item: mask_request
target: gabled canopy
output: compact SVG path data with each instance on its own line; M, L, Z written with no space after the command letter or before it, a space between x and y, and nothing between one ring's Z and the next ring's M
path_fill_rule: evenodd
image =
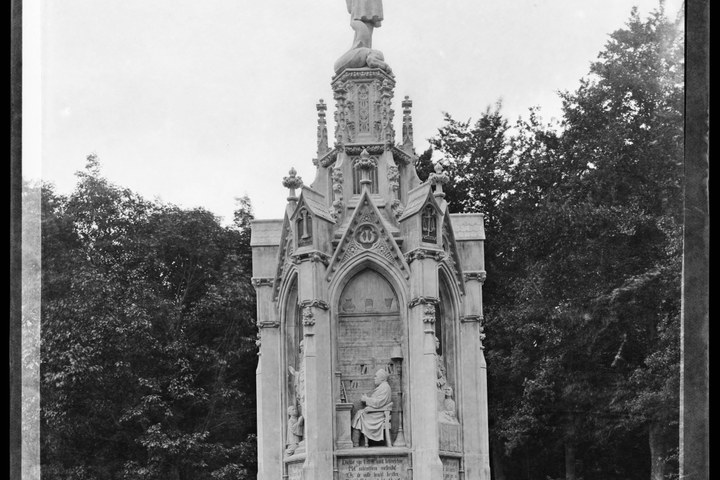
M378 254L399 268L405 277L409 279L409 268L401 251L394 239L386 223L367 190L364 190L360 197L354 212L348 223L348 227L338 245L328 266L328 281L334 274L340 265L359 254L368 251Z

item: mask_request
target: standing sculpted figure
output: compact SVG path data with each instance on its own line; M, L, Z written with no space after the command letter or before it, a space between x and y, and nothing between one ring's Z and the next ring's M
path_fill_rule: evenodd
M372 49L372 37L374 29L380 27L383 20L382 0L346 0L347 9L351 17L351 27L355 34L351 48L336 61L334 68L337 74L346 68L361 68L366 67L379 68L391 74L391 69L384 59L382 52Z
M365 403L366 407L356 412L351 424L352 428L352 441L354 446L358 446L360 433L366 437L366 442L370 440L379 441L383 439L383 429L385 418L384 412L367 412L368 408L373 409L380 409L387 406L391 401L391 387L387 381L388 377L388 373L383 368L376 372L374 379L376 387L369 395L362 395L361 400Z
M292 366L288 366L288 370L293 377L293 381L294 391L297 404L300 410L299 414L304 417L306 413L305 408L305 380L304 357L304 341L299 341L299 350L298 359L299 365L296 371Z
M351 14L351 27L355 33L352 49L362 47L372 48L372 35L374 28L380 27L383 19L383 15L382 0L346 0L348 12Z

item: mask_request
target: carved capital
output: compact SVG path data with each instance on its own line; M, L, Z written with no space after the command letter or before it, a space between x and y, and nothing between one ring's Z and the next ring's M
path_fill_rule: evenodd
M413 308L419 305L432 305L434 310L434 305L439 303L439 298L434 297L419 296L412 299L408 304L408 308Z
M274 279L270 277L255 277L251 278L251 283L256 290L260 287L267 286L272 287L273 285Z
M434 260L439 262L445 259L446 255L444 251L435 249L421 248L417 248L405 254L405 257L408 264L412 263L415 260L420 260L430 258Z
M257 327L261 329L266 328L279 328L280 326L280 322L274 321L267 321L263 322L259 322L257 323Z
M460 319L461 323L481 323L483 320L483 316L474 314L472 315L461 316Z
M483 269L479 271L470 271L464 272L464 278L465 282L472 281L477 281L481 283L485 282L487 274Z
M303 308L311 308L309 307L319 308L323 310L329 310L329 305L324 301L317 299L311 299L307 300L300 301L298 305Z
M316 250L312 250L314 251L310 251L293 254L291 258L293 264L298 265L304 262L323 263L326 267L329 263L330 257L326 254Z

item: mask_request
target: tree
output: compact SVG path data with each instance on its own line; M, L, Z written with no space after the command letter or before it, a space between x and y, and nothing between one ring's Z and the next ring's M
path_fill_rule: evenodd
M252 215L248 199L239 208L234 227L222 227L213 215L201 209L186 210L145 200L126 189L111 184L100 175L98 159L92 154L74 192L66 197L55 194L49 185L43 191L42 433L43 477L51 479L117 479L121 478L186 479L254 478L255 465L254 442L255 296L250 283L248 218Z
M678 24L666 20L661 8L642 21L634 9L626 28L616 31L576 91L562 93L564 115L560 125L544 125L536 108L510 131L496 107L475 124L455 122L449 115L433 143L453 181L456 203L462 210L488 212L486 307L492 443L496 476L506 470L512 477L556 477L564 472L565 478L661 478L673 468L673 443L677 437L677 412L680 227L681 216L680 183L682 148L682 33ZM634 461L639 453L653 459L643 466ZM642 434L649 440L641 452L635 445Z

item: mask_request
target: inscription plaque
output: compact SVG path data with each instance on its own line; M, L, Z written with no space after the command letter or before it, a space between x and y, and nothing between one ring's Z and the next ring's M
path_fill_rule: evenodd
M460 476L459 472L460 468L460 460L456 458L440 457L443 465L443 480L459 480Z
M338 462L339 480L409 480L408 472L408 459L405 457L390 456L382 457L375 456L371 457L338 458Z

